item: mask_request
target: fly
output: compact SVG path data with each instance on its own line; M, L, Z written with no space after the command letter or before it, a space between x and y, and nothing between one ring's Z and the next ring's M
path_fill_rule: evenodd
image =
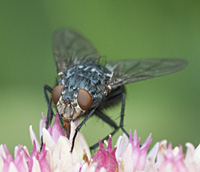
M57 68L58 77L56 85L53 89L47 85L44 86L44 92L48 107L46 126L47 129L51 123L54 113L52 109L52 104L55 104L57 113L58 113L67 137L68 139L70 136L71 126L71 122L76 120L81 117L84 117L83 121L77 126L72 142L71 153L73 150L76 136L81 128L93 114L109 125L114 129L111 135L115 134L120 129L128 135L123 126L124 120L125 96L125 90L124 85L127 84L175 72L186 66L186 61L179 59L147 59L117 60L109 61L103 64L100 61L100 55L92 45L78 33L69 29L63 29L56 32L53 38L53 46L54 56ZM104 109L112 106L122 101L121 116L119 125L103 112ZM93 149L96 148L99 144L96 144L89 148ZM47 96L50 91L51 97ZM107 135L103 140L108 139Z

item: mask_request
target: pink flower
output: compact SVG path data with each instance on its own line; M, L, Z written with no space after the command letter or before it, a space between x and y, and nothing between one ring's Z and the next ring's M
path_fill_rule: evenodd
M79 169L84 166L85 161L83 160L83 156L87 157L89 160L91 156L89 149L83 135L79 132L77 136L74 148L73 153L70 153L71 145L71 137L69 141L65 136L65 134L61 127L59 123L59 117L60 116L56 115L55 120L53 126L48 128L48 130L44 129L44 124L46 119L43 114L44 120L40 120L40 129L41 133L39 134L43 136L43 143L44 143L41 153L40 150L40 145L32 128L30 125L30 135L33 145L33 150L31 156L26 147L18 146L15 147L15 156L13 159L6 146L1 144L0 149L0 172L13 172L11 171L18 172L26 172L32 171L30 172L39 171L43 172L58 171L70 171L70 169L77 168ZM76 127L72 122L71 132L72 137ZM87 170L89 168L83 167Z
M15 149L15 158L13 159L6 146L1 145L0 152L0 171L7 172L26 172L33 171L50 172L50 167L46 157L45 145L41 152L37 152L35 143L33 146L33 151L31 155L29 155L29 152L28 152L26 147L16 146Z
M76 126L72 121L71 126L71 131L70 138L65 137L65 133L59 123L59 117L57 114L53 125L46 129L45 124L46 117L43 115L44 120L40 120L40 137L43 136L43 146L40 152L40 144L31 126L29 130L32 143L33 143L33 149L31 155L26 147L20 145L15 147L14 159L7 149L6 145L0 145L0 172L67 172L133 172L200 172L200 145L196 148L190 143L186 144L187 149L186 154L183 153L181 146L173 148L171 143L167 145L167 141L157 142L148 154L149 147L152 141L150 135L141 147L141 141L137 137L137 132L135 131L133 137L131 131L129 139L125 134L119 137L115 147L112 149L112 140L110 135L108 143L105 141L107 147L105 150L102 143L103 142L99 141L99 148L92 158L87 144L83 136L80 132L77 135L73 152L71 153L72 138L74 134Z
M156 150L158 151L154 151L154 156L152 152L152 154L155 158L156 155L156 159L154 158L149 157L149 161L147 164L145 171L150 172L198 172L200 171L199 151L200 147L199 145L196 150L195 150L194 146L190 143L187 143L186 145L187 149L186 154L185 156L182 151L182 147L180 146L173 149L172 148L172 144L169 144L167 147L167 141L163 140L160 144L156 144L152 150Z
M97 163L97 165L96 170L100 170L102 167L106 169L107 171L112 172L117 172L118 170L118 164L115 156L116 148L112 149L112 140L110 135L108 145L106 150L105 150L101 141L99 141L99 149L92 158L92 162Z
M77 166L81 166L84 162L83 158L84 156L90 159L91 155L87 144L83 136L80 132L77 135L75 145L72 153L70 152L72 144L72 140L75 130L76 126L72 121L71 126L71 136L68 140L66 136L65 138L65 134L59 122L59 118L58 113L55 118L55 120L53 126L48 128L48 130L44 129L44 124L46 119L44 115L43 114L44 122L42 119L40 122L40 130L42 134L43 138L43 142L46 146L46 149L51 171L68 171L73 168ZM33 142L38 142L32 129L31 127L30 129L30 133L32 141ZM39 144L38 149L39 150L40 149L40 145Z
M134 135L134 139L132 136L132 132L130 131L129 135L129 139L124 133L123 137L119 137L117 144L116 156L119 164L119 171L143 171L146 163L147 152L152 141L151 139L151 135L149 135L149 136L143 145L141 147L140 139L141 138L137 139L137 133L135 130Z

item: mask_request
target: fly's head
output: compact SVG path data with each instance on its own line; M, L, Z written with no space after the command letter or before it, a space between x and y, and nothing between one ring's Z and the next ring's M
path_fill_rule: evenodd
M58 112L61 117L62 117L63 121L72 121L76 119L81 115L87 110L91 107L92 103L92 97L88 91L82 88L80 88L76 91L70 91L63 85L58 85L53 89L52 94L52 100L57 107Z

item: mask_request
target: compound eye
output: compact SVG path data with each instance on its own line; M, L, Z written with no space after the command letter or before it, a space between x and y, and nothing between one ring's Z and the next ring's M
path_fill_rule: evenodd
M85 110L89 109L90 105L91 107L92 102L92 98L88 91L84 89L80 88L78 92L78 96L77 99L78 103L81 108L81 109Z
M64 85L60 85L56 86L53 90L51 95L52 99L52 101L55 103L53 104L57 104L57 103L60 97L62 89L64 88Z

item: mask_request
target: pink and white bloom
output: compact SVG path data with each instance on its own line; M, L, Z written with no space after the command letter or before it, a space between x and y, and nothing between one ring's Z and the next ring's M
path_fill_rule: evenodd
M156 150L155 152L150 155L155 158L153 158L149 157L145 171L152 172L199 172L200 170L200 158L199 160L200 154L200 145L195 149L193 145L190 143L186 143L187 150L185 156L184 154L181 146L173 148L172 150L172 144L167 145L167 141L165 140L158 144L152 149Z
M29 153L26 147L18 146L15 147L15 150L14 155L15 155L14 159L13 159L6 146L7 145L1 145L0 150L0 171L7 172L28 172L32 171L33 172L35 171L48 172L50 171L50 168L49 163L46 156L45 145L41 152L38 152L36 149L36 145L34 142L33 146L33 150L31 156Z
M59 122L59 117L60 116L56 115L55 120L53 126L48 128L48 130L47 130L43 127L46 119L44 115L43 114L44 122L42 119L40 122L40 126L42 133L43 138L43 142L46 146L47 155L49 160L51 171L69 171L75 167L79 166L81 167L84 163L83 157L87 157L89 160L91 156L89 148L81 132L80 134L80 131L77 135L74 148L72 153L70 152L72 144L72 136L74 135L75 129L76 127L74 123L71 123L71 136L68 140L66 136L65 138L65 134ZM30 130L32 141L35 141L34 132Z
M123 136L120 136L117 142L117 146L116 155L119 165L119 171L143 171L146 163L147 152L152 141L151 137L151 133L143 145L141 147L141 143L140 139L141 138L137 139L137 133L135 130L134 135L134 139L132 136L132 132L130 131L129 135L129 139L124 133Z
M69 170L79 166L79 170L83 166L85 162L83 159L84 156L90 159L91 155L87 144L82 134L78 132L74 148L73 153L70 153L71 145L71 138L68 140L65 136L65 134L61 127L59 123L59 117L60 116L56 115L55 120L53 126L48 128L48 130L44 128L44 124L46 119L43 114L44 119L40 121L40 129L41 133L40 133L43 137L43 147L40 153L40 145L32 128L32 126L29 127L30 135L33 145L33 151L31 155L29 153L26 147L18 146L15 147L15 155L14 160L5 145L0 145L0 171L7 172L12 172L10 171L19 172L30 172L39 171L43 172L58 171L71 171ZM74 122L71 125L71 134L72 136L76 128Z
M113 150L112 147L112 140L110 135L109 140L106 150L105 150L101 141L99 141L99 148L97 152L96 152L92 158L91 162L97 164L96 169L96 170L100 170L99 171L103 168L110 172L117 172L119 167L118 168L118 164L115 154L116 150L116 146Z
M99 148L92 158L87 144L83 136L80 132L77 135L73 152L71 153L72 138L74 134L76 126L73 122L71 125L71 131L70 138L65 137L65 133L59 123L59 117L57 114L53 125L47 129L44 127L46 118L43 114L44 120L40 120L40 138L42 135L44 144L40 152L40 144L31 126L29 128L31 140L33 144L33 149L31 155L28 150L27 147L19 145L15 147L14 158L12 157L7 148L6 145L0 145L0 172L67 172L133 172L200 172L200 145L196 148L190 143L186 143L187 150L185 155L183 152L181 146L173 148L171 143L167 145L167 141L157 142L152 149L148 152L149 147L152 141L151 134L149 136L142 146L141 141L137 137L137 132L135 131L133 137L130 130L129 138L124 134L118 138L118 141L113 149L111 135L109 138L106 149L103 146L102 142L99 140Z

